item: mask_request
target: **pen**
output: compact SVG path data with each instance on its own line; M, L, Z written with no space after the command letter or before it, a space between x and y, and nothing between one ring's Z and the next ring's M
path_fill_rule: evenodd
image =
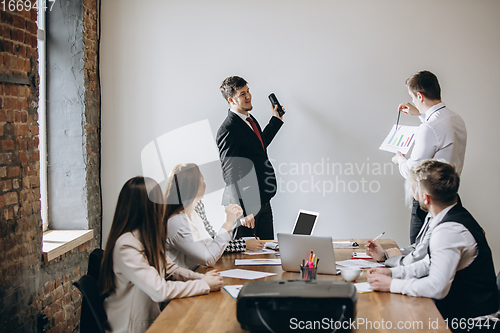
M396 126L396 132L398 129L399 120L401 112L398 110L398 114Z
M381 237L381 236L385 234L385 232L382 232L382 233L372 240L372 242L376 240Z

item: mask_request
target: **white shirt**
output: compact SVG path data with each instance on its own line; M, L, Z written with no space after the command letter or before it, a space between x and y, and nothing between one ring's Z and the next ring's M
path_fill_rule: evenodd
M454 205L446 208L434 217L430 222L429 228L432 232L429 244L429 250L431 254L430 263L428 256L422 260L414 263L408 266L399 266L391 269L393 278L390 287L391 292L414 296L427 297L438 299L444 298L448 293L454 278L457 271L466 268L473 262L477 255L477 244L473 236L463 224L455 222L448 222L437 225Z
M417 162L427 159L431 159L442 160L453 165L460 176L462 172L465 154L467 138L467 134L465 124L462 118L457 114L446 108L443 103L438 103L427 110L427 112L419 117L422 123L419 127L416 134L415 142L410 159L401 156L398 160L400 173L406 179L410 170Z
M249 118L250 116L251 115L245 116L245 115L231 109L229 110L234 113L240 117L250 128L250 130L251 128L253 132L254 131L250 123L246 120L248 116Z
M167 226L167 246L168 256L180 267L194 270L200 265L209 266L213 266L222 255L232 235L222 228L214 239L208 234L200 217L194 211L190 219L185 213L176 214L168 219Z

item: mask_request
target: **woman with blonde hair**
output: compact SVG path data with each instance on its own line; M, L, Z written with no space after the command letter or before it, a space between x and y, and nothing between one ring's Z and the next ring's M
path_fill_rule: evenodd
M100 280L101 293L105 296L104 306L112 332L126 332L141 333L145 331L160 313L160 303L173 299L204 294L221 289L223 280L215 270L202 275L177 266L166 254L166 226L163 221L164 209L162 192L158 184L152 178L136 177L127 181L120 192L101 267Z
M195 269L200 265L207 266L213 266L221 256L231 239L233 227L237 218L243 215L243 211L239 205L231 204L225 208L226 220L217 234L207 229L201 216L196 212L195 207L200 207L199 202L204 194L206 187L202 174L196 164L191 163L178 165L173 169L167 183L166 192L166 207L165 220L168 224L167 241L167 248L169 256L181 267Z

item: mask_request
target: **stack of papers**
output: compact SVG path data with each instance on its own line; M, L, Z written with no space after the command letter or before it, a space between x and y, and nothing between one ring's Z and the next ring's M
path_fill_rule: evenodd
M333 247L336 248L359 248L359 244L357 242L353 241L333 241Z
M337 265L346 267L351 268L367 268L380 267L384 267L384 265L379 263L367 261L368 260L356 259L349 259L351 260L337 261L336 263Z
M281 259L235 259L235 266L242 266L261 265L281 265Z
M262 278L270 276L276 275L276 273L272 273L264 272L254 271L239 269L231 269L233 270L220 271L220 276L224 277L242 279L248 279L250 280Z
M251 252L248 251L244 252L244 253L248 255L253 255L272 254L276 254L276 251L267 249L262 249L257 251Z

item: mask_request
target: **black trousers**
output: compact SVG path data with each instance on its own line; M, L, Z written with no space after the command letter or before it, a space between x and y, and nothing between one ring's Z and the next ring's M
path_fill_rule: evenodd
M270 202L261 205L261 209L255 217L255 228L251 229L243 226L238 227L237 230L236 238L254 236L258 237L262 240L274 240L273 216L271 207Z
M410 244L414 244L417 236L420 231L425 219L427 212L426 212L421 209L418 201L414 199L411 213L410 228Z

